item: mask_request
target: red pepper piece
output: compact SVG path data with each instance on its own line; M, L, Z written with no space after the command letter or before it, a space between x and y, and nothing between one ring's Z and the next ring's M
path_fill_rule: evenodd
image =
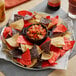
M5 27L4 32L3 30L3 35L6 39L8 35L8 33L11 37L13 35L12 30L12 28L10 27Z

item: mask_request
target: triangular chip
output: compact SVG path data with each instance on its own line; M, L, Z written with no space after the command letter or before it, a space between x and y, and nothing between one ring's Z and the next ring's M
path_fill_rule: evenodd
M50 37L47 37L45 41L40 45L40 47L45 43L48 41L52 40L51 39Z
M59 16L58 16L51 18L51 21L48 26L48 29L52 29L53 26L57 25L59 18Z
M7 39L6 40L7 43L12 47L18 47L20 45L17 43L17 39L19 35L19 33L18 33L13 36Z
M31 59L30 50L28 49L27 48L26 53L25 51L22 55L22 59L25 63L25 65L31 65Z
M42 51L40 47L36 45L37 47L38 53L39 55L42 54L43 51Z
M30 43L29 41L30 40L28 40L22 35L20 35L17 40L17 43L23 44L26 45L24 44L28 45L32 45L31 41Z
M65 45L63 47L64 50L69 51L67 50L72 49L75 43L74 39L73 41L71 41L67 38L64 37Z
M62 33L67 31L67 28L62 24L58 25L57 25L55 29L54 28L53 33L58 32L62 32Z
M45 42L42 46L41 44L41 48L45 53L49 53L50 51L50 41Z
M22 58L17 58L17 62L24 66L25 65L31 65L31 58L29 49L27 49L26 52L25 51L22 55Z
M42 17L40 20L40 23L44 24L48 24L52 21L48 19Z
M31 67L35 67L33 66L37 63L37 59L32 59L31 64L32 65L28 65L26 66L30 68Z
M14 22L10 24L10 28L11 27L17 30L21 31L23 29L24 25L24 20L22 19L19 20Z
M55 63L55 61L59 58L60 54L60 52L53 52L53 56L48 60L50 64Z
M42 66L41 64L42 68L48 67L53 66L54 66L58 63L54 62L56 63L50 63L47 61L42 62Z
M71 35L71 33L69 32L64 32L66 33L62 36L68 38L70 39Z
M16 21L24 18L23 17L23 16L16 14L14 14L14 21Z
M64 37L54 37L56 38L51 38L51 44L57 47L62 47L64 44L65 46Z
M24 18L24 20L28 20L32 19L33 16L27 15L25 15Z
M27 48L31 49L32 47L32 45L28 45L20 44L21 46L22 51L24 52L28 49Z
M44 52L43 51L41 58L42 60L46 60L50 59L53 55L53 52L51 52L48 54Z
M35 44L32 48L31 50L30 48L31 57L32 59L39 58L38 49L37 51L37 46Z
M14 57L17 58L22 55L22 50L19 48L14 48L13 50L9 51L9 54Z
M9 36L7 35L12 36L13 35L12 30L12 28L10 27L5 27L3 33L4 38L7 38Z
M26 15L30 15L31 17L32 13L32 12L25 10L21 10L23 11L18 11L18 15L25 16Z

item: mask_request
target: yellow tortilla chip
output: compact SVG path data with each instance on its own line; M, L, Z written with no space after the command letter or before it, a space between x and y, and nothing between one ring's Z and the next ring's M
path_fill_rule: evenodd
M34 46L30 45L25 45L21 44L21 48L24 53L27 49L28 48L30 49Z
M56 38L51 38L51 44L57 47L61 47L66 44L64 42L64 37L54 37Z
M41 59L46 60L50 59L53 55L53 52L51 52L48 54L47 54L43 52L41 58Z
M17 43L17 39L19 35L19 33L16 34L11 37L7 39L6 40L7 43L12 47L18 47L20 45Z
M14 22L10 24L10 28L11 26L13 28L21 31L24 26L24 20L22 19L19 20Z

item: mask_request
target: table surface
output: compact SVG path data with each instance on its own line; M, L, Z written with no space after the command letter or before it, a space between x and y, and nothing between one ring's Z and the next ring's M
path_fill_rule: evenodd
M51 72L50 70L43 70L43 71L31 71L31 70L25 70L25 69L20 68L21 67L15 66L15 65L9 62L6 61L5 60L0 59L0 70L5 73L6 76L48 76L49 73ZM6 18L4 22L0 23L0 27L5 25L9 19L13 10L25 10L25 9L28 10L36 6L36 5L43 1L43 0L32 0L28 2L20 5L21 5L14 7L15 8L9 9L9 10L6 10ZM69 63L68 70L66 71L69 75L64 75L64 76L74 76L76 74L75 67L74 67L75 66L75 61L74 60L76 60L76 56L74 57L74 59L71 59L70 64ZM68 0L63 0L61 1L61 7L67 13L68 12ZM74 24L76 20L74 20ZM76 28L76 26L73 27ZM76 37L76 34L75 34L75 37ZM70 65L72 66L70 67ZM49 76L51 76L50 74ZM8 67L8 66L10 66ZM12 67L14 67L12 68ZM6 68L4 69L4 68ZM6 71L6 70L8 70ZM73 71L71 72L71 71ZM31 72L29 73L29 72ZM75 29L74 29L75 30ZM1 66L2 65L2 66ZM3 65L4 65L4 66ZM72 67L73 66L73 67ZM12 70L12 71L11 71ZM69 71L68 70L69 70Z

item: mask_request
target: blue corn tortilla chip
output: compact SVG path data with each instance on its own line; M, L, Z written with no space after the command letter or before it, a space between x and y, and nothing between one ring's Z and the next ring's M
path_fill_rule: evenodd
M34 59L35 58L39 58L38 49L37 51L37 47L34 43L34 47L33 45L32 49L30 49L31 58Z
M50 42L52 41L49 41L45 42L45 43L41 45L41 49L46 53L50 53Z
M20 19L23 19L23 16L16 14L14 14L14 21L16 21Z
M50 23L52 21L48 19L42 17L40 20L40 23L45 24L45 25Z
M9 52L9 53L12 57L19 58L23 53L21 49L20 48L16 48L10 51Z

